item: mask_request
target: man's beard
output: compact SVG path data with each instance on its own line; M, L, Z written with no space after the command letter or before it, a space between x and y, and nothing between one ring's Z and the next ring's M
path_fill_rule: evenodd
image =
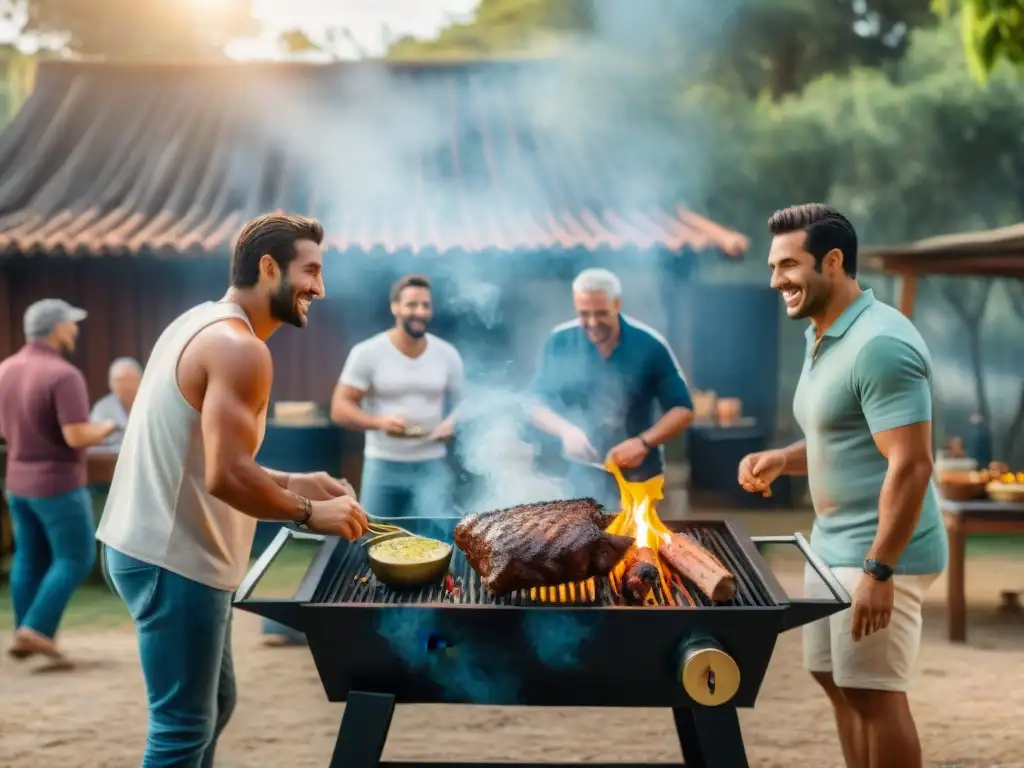
M297 297L293 287L287 279L283 278L277 291L270 297L270 314L275 319L292 325L301 329L305 327L305 320L297 307Z
M412 318L402 320L402 327L405 333L414 339L419 339L426 335L429 324L427 320Z
M792 319L806 319L815 315L822 313L829 303L830 297L830 290L828 285L817 285L813 287L809 285L803 289L805 298L803 305L797 314L792 316Z

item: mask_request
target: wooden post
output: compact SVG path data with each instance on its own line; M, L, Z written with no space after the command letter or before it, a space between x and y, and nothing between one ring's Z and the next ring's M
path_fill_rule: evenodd
M904 273L899 276L899 280L896 292L899 310L906 316L912 319L916 299L917 285L917 275L912 273Z
M947 573L947 607L948 637L950 642L965 643L966 639L965 555L966 547L966 536L964 532L963 519L961 515L944 510L944 521L947 533L949 554Z

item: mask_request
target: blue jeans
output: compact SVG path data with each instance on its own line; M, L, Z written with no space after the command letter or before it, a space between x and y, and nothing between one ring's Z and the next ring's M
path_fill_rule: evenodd
M161 568L137 560L107 546L104 551L108 575L129 610L136 628L142 669L147 691L149 718L146 748L141 768L212 768L217 739L230 718L236 704L236 690L230 639L232 593L211 588Z
M7 494L12 523L15 549L10 577L10 586L16 626L31 629L50 638L54 638L71 595L93 569L96 551L91 499L85 488L48 498L28 498Z
M280 523L261 521L257 525L253 546L252 557L258 557L262 554L285 525ZM306 644L305 634L267 618L262 618L262 634L281 637L292 643L299 644Z
M445 459L416 462L401 462L370 458L366 458L364 462L359 497L360 504L369 515L377 517L441 517L454 515L453 502L453 476Z

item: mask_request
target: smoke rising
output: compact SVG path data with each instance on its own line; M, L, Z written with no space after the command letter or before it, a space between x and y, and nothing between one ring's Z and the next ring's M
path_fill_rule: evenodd
M325 224L329 244L401 252L439 243L439 258L405 259L395 270L423 272L435 280L435 317L448 312L469 320L466 333L445 337L458 348L466 364L468 379L456 448L464 468L483 480L483 488L463 511L478 511L567 496L563 482L536 471L532 447L523 440L528 405L522 372L534 370L547 332L572 315L570 281L557 267L570 259L574 269L598 264L598 255L568 253L541 231L540 224L567 227L565 215L644 212L686 201L700 208L702 180L709 171L704 137L714 132L699 116L683 129L673 117L681 92L679 68L715 44L724 15L715 3L668 0L595 1L591 29L564 39L561 57L554 60L458 69L452 78L414 67L359 66L341 69L315 87L286 94L272 105L279 118L260 125L300 174L315 215ZM383 611L379 631L411 669L429 675L452 696L484 702L517 698L516 664L506 664L499 649L464 641L455 655L424 652L423 643L437 621L432 611ZM537 611L523 625L533 652L551 666L571 669L597 620L577 620L561 612ZM617 271L624 287L624 310L669 336L661 287L669 280L653 251L646 270ZM391 253L325 266L329 295L362 307L386 304L386 295L364 295ZM493 336L500 328L507 335L505 356L496 353ZM455 262L444 251L462 246L472 254ZM498 242L500 254L475 254L483 244ZM371 234L386 231L386 242L376 243Z
M445 336L463 355L469 380L457 450L464 468L482 479L485 490L474 498L470 512L559 497L567 491L557 479L536 474L528 446L522 442L526 405L523 386L537 362L546 335L554 325L572 316L568 276L555 276L560 262L571 261L574 269L593 265L600 257L566 252L536 233L551 215L565 228L564 215L642 212L673 206L699 187L707 168L696 125L682 133L672 104L679 99L679 63L687 61L687 40L693 40L695 51L707 50L724 15L705 3L641 0L637 3L594 2L589 29L563 35L561 56L543 61L454 68L443 77L433 67L358 65L340 68L315 87L289 93L274 110L290 118L261 127L309 177L316 209L333 244L372 247L371 233L387 232L384 248L397 252L439 242L442 250L461 245L472 251L496 240L505 252L404 260L400 268L423 272L435 280L435 312L462 317L462 333ZM669 335L660 288L667 280L653 251L643 273L622 274L627 312ZM387 304L384 296L365 296L360 270L379 270L390 254L358 262L350 259L330 269L327 293L363 303ZM508 353L499 356L492 331L504 332ZM308 130L309 140L295 141L296 123ZM670 61L651 51L671 52ZM535 285L548 272L547 285Z

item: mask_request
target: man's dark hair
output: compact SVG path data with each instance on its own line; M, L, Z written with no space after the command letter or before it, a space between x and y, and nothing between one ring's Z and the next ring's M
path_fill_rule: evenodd
M856 275L857 267L858 242L856 232L850 221L836 209L828 205L817 203L810 203L789 207L775 212L768 221L768 228L774 236L801 230L806 231L805 250L814 257L816 268L820 271L823 260L826 254L833 249L839 249L843 255L842 265L845 273L852 278Z
M259 262L264 254L269 254L284 271L297 254L296 241L309 239L319 245L323 243L324 233L322 225L315 220L299 216L283 214L266 214L252 220L244 226L237 239L231 260L230 275L231 286L238 288L248 288L255 285L259 278Z
M418 288L431 289L431 284L429 280L426 276L419 274L411 274L403 277L396 281L393 285L390 292L390 301L393 303L400 300L401 293L404 289L412 287Z

